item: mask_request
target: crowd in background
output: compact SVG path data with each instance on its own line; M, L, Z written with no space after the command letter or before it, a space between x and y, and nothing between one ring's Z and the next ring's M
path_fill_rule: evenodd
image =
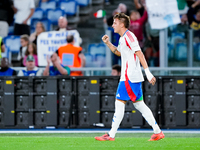
M13 22L13 18L15 13L14 26L14 35L19 35L21 45L20 50L17 57L17 61L13 62L14 63L21 67L25 67L25 69L21 71L17 74L21 76L38 75L84 75L79 71L74 72L70 71L70 67L85 67L85 57L82 52L82 48L74 46L73 37L66 37L68 44L59 48L55 53L51 55L51 58L47 58L47 65L43 73L38 67L37 46L37 39L39 35L43 32L45 32L45 28L42 22L38 22L36 25L35 32L30 33L30 21L35 9L39 5L39 0L2 0L0 3L0 42L1 46L0 48L0 52L5 52L5 47L3 41L3 37L6 37L8 34L8 28ZM119 4L117 9L113 10L112 16L108 16L104 21L108 26L112 26L113 18L114 15L120 12L124 13L130 17L130 25L129 30L133 32L137 38L140 46L144 53L147 61L153 58L154 66L159 66L159 30L152 29L148 20L148 15L145 0L133 0L135 9L128 10L126 5L122 3ZM197 37L197 41L199 40L200 32L200 0L177 0L180 13L181 23L177 25L177 30L181 32L186 32L191 27L194 31L194 36ZM16 75L16 71L10 69L8 62L9 61L5 58L1 60L1 66L0 75ZM74 65L70 66L64 66L62 63L62 53L71 53L75 55ZM67 18L65 16L61 16L58 19L58 27L55 31L62 31L71 30L68 26ZM118 64L119 57L113 55L113 64ZM113 3L113 1L106 0L104 3L108 5ZM49 0L41 0L41 2L45 2ZM53 66L49 66L52 62Z
M133 0L135 7L136 8L132 10L128 10L126 5L122 3L120 3L116 9L113 12L112 16L111 16L106 19L104 19L104 23L107 23L108 26L112 26L112 17L117 13L122 12L129 16L130 18L130 25L129 30L133 32L137 38L140 46L142 49L146 58L147 62L150 63L150 60L153 60L153 66L159 66L159 31L161 30L153 29L152 29L148 20L148 15L145 0ZM200 41L200 0L177 0L178 7L181 21L180 25L179 23L176 28L177 32L184 32L187 37L187 33L188 29L194 29L194 38L198 44ZM115 64L119 64L120 57L113 55L114 63ZM119 39L119 36L115 34L115 39ZM119 44L114 42L115 46ZM169 37L170 35L170 29L169 31ZM118 36L118 38L116 38L116 36Z

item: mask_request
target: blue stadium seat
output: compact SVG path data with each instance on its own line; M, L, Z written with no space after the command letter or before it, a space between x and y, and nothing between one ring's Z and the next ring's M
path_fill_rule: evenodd
M21 44L20 43L20 36L8 36L4 38L4 40L5 46L10 50L8 51L15 52L19 52Z
M76 6L78 6L76 1L71 0L67 1L65 0L63 0L59 2L59 9L60 7L63 11L64 9L64 13L65 12L67 16L72 16L76 15L76 14L78 10L77 9L78 7Z
M86 61L86 67L93 67L93 62L94 60L92 55L87 53L83 54L85 55Z
M106 53L106 46L103 44L90 44L88 48L88 51L91 55L95 56L96 54L100 54L105 55Z
M80 7L88 6L90 4L90 0L75 0Z
M54 10L50 9L46 10L45 14L46 14L47 19L49 19L53 25L57 25L58 24L58 20L60 16L64 16L65 14L65 13L62 9L58 8Z
M91 15L92 9L92 0L75 0L80 8L79 11L79 15L82 16L86 17L87 15L89 18L90 13Z
M49 19L43 18L45 19L32 19L31 22L31 28L32 30L35 29L37 22L42 22L44 25L46 31L51 31L52 30L51 21Z
M169 43L168 44L168 58L169 60L173 60L174 58L174 50L173 46Z
M14 33L14 25L10 26L9 25L8 34L9 35L13 35Z
M193 47L194 49L194 59L198 61L200 60L200 43L196 43L196 45L195 43Z
M56 9L56 1L54 0L50 0L46 2L41 2L39 3L39 7L45 11L45 10L50 9Z
M179 61L185 61L187 58L187 47L186 43L177 43L175 51L175 59Z
M42 19L44 15L44 13L43 9L39 8L36 8L34 13L32 17L30 18L33 19Z
M8 47L6 45L5 50L5 51L6 52L2 53L2 59L4 57L8 58L9 62L11 62L10 57L11 57L11 53Z
M15 60L16 60L19 52L20 50L21 43L20 42L20 36L8 36L3 39L6 47L6 52L1 54L3 54L3 57L6 57L10 60L8 61Z
M95 57L96 63L97 61L99 65L100 63L100 67L105 67L106 65L106 59L105 55L101 54L96 54Z
M181 32L183 33L178 33L174 32L176 33L172 33L171 39L171 43L174 47L175 46L177 42L183 42L183 41L185 38L185 33Z
M80 21L79 14L79 5L77 5L77 2L72 0L67 0L69 1L63 0L58 2L58 7L63 10L64 10L64 11L67 16L68 23L69 25L74 27L75 28L76 28L79 21Z

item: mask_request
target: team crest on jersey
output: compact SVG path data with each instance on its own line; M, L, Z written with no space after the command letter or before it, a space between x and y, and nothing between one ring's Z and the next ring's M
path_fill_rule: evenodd
M117 97L120 97L120 94L118 92Z

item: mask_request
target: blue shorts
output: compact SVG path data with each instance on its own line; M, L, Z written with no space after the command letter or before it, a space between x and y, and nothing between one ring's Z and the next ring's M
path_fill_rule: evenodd
M129 81L120 81L118 87L116 95L116 99L123 100L127 101L130 100L133 102L144 100L143 99L142 85L141 82L137 83L132 83L128 80Z

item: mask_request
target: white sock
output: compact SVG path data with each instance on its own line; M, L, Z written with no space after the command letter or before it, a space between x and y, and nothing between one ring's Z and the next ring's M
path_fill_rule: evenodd
M108 133L111 138L114 138L117 131L122 120L124 115L125 105L124 103L117 100L115 102L115 112L113 117L111 129L109 133Z
M161 131L156 121L155 120L155 119L151 111L144 102L145 101L141 101L139 102L133 103L134 107L142 113L142 115L148 123L153 129L154 133L157 134L161 132Z

